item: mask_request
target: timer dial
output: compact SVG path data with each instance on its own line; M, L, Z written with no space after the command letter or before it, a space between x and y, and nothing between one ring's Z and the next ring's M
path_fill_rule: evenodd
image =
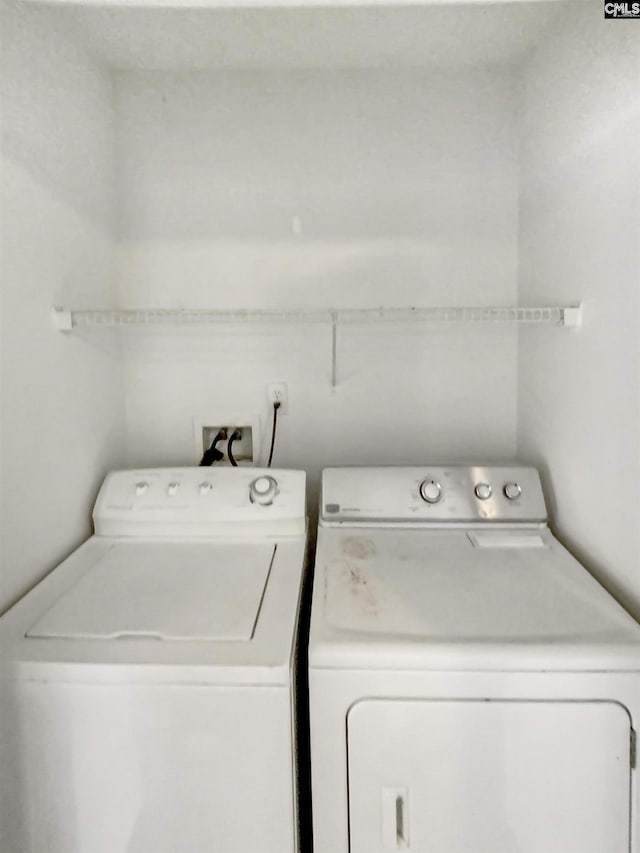
M439 483L435 479L427 478L420 485L419 490L421 498L428 503L433 504L439 502L442 496L442 489Z
M250 483L249 491L250 502L265 506L272 504L274 499L278 493L278 484L274 477L266 475L257 478Z

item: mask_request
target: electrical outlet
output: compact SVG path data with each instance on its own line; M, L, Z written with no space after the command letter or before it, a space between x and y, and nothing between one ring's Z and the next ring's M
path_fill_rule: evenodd
M236 430L240 435L232 444L232 454L239 466L255 465L259 464L260 440L260 420L258 416L228 416L213 415L206 417L194 417L194 439L196 459L196 463L200 462L205 452L211 445L217 435L222 430L226 430L226 438L221 438L216 445L216 449L223 453L225 457L215 464L221 466L230 465L228 457L228 442Z
M286 382L279 382L277 383L271 383L267 385L267 399L272 407L275 402L280 402L279 414L288 414L288 391Z

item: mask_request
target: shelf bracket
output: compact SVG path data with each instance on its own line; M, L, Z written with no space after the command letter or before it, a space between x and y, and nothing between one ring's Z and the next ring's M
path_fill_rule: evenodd
M337 311L332 311L331 314L332 342L332 356L331 379L331 385L333 390L335 391L337 383L337 337L338 315Z
M561 308L561 325L570 328L577 328L581 326L582 320L581 304L577 304Z
M57 331L64 332L72 331L73 327L73 319L71 310L58 307L53 307L51 311L52 320L54 327Z

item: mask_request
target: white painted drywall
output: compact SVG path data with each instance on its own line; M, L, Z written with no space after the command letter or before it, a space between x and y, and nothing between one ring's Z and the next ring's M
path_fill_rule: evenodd
M640 164L640 40L632 22L603 21L601 5L595 3L568 9L564 22L537 51L524 72L521 133L520 299L531 304L579 299L584 305L584 327L576 332L521 330L519 354L518 448L520 457L542 467L555 525L567 544L636 614L640 614L640 526L638 522L640 470Z
M104 472L123 461L124 432L120 357L99 341L64 336L53 330L49 314L52 304L108 304L112 298L114 168L112 86L106 73L96 68L60 26L55 13L20 3L6 2L2 9L2 360L1 364L2 424L1 484L2 516L0 610L29 588L89 533L91 505Z
M133 6L70 4L58 12L75 27L90 50L105 64L121 70L201 71L225 68L252 70L375 68L428 68L442 70L516 64L533 46L558 13L558 2L435 3L370 5L332 4L288 6L284 3L265 8L244 5L199 8L192 1L187 5L156 6L140 4Z
M193 74L123 73L117 76L120 250L118 272L121 302L128 306L251 308L513 304L516 295L517 177L514 84L509 72L430 73L422 70L381 70L371 71L226 72ZM222 411L261 413L268 445L266 382L288 381L291 413L281 418L274 464L307 468L314 486L320 468L329 464L404 463L450 459L511 459L515 448L517 334L513 329L442 326L427 328L346 328L339 333L338 388L332 393L329 327L264 327L212 328L205 334L150 334L128 339L125 370L127 426L130 464L194 463L192 417Z
M213 71L205 73L124 72L116 75L114 113L111 77L90 61L54 11L5 1L3 8L2 446L3 560L0 606L13 600L89 532L89 508L104 470L122 463L126 430L130 465L194 462L192 418L231 412L262 415L264 448L268 446L267 382L288 381L291 413L281 418L274 464L308 468L314 489L320 468L328 464L512 458L516 449L516 400L519 456L542 466L555 524L570 546L638 612L636 488L640 472L638 203L638 42L629 22L605 23L595 2L570 7L531 58L519 91L510 70L434 71L381 62L378 70ZM91 305L245 307L513 304L519 252L519 301L543 304L582 300L586 326L577 333L536 327L515 332L504 328L442 326L340 329L338 345L338 388L331 389L330 329L318 326L222 327L202 333L157 332L125 338L126 382L121 386L119 353L109 338L61 336L48 323L51 304ZM119 224L117 274L111 275L115 199Z

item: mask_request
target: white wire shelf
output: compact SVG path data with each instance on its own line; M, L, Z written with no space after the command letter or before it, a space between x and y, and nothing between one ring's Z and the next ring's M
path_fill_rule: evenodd
M247 322L361 324L391 322L420 322L501 324L506 323L556 325L573 328L580 324L580 304L564 306L522 307L384 307L365 309L287 310L243 310L173 309L73 309L57 307L53 309L53 321L56 329L67 332L79 327L116 327L206 325L224 323L242 323Z
M339 325L394 323L410 323L509 324L550 325L575 328L581 323L581 308L579 304L565 306L517 307L384 307L364 309L289 310L285 311L267 310L149 309L81 309L53 308L53 320L55 328L63 332L70 332L79 327L130 328L153 326L202 326L229 323L325 323L331 326L331 383L334 390L337 384L337 337Z

